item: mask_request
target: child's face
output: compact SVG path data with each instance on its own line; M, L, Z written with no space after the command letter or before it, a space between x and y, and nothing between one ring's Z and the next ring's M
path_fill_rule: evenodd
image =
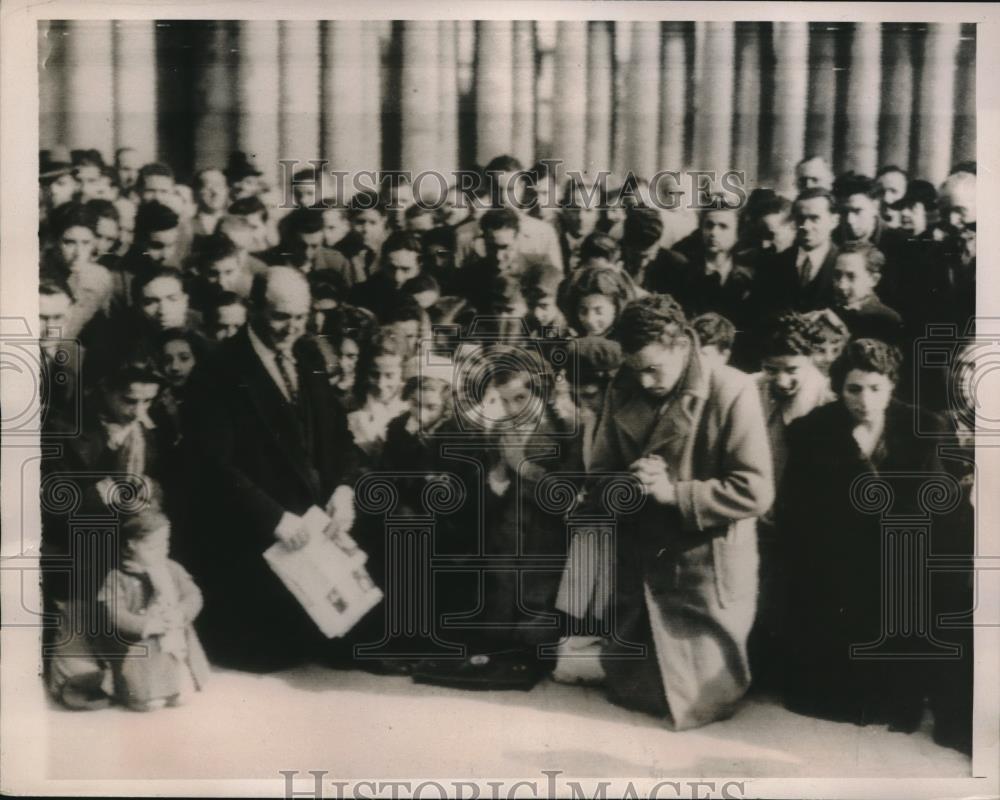
M359 354L359 349L358 345L354 340L348 339L344 339L341 344L338 359L338 365L341 371L345 375L352 375L355 373Z
M865 300L873 294L878 281L876 277L867 269L864 256L858 253L845 253L837 257L834 269L834 290L837 300L841 305L849 307Z
M584 297L580 302L578 313L578 317L586 335L600 336L606 333L612 326L615 320L617 310L614 302L605 295L595 294Z
M370 377L370 386L375 397L383 402L387 402L398 396L402 383L402 359L395 355L382 355L375 358Z
M215 329L215 338L220 341L235 335L246 322L246 307L235 304L233 305L221 306L218 310L218 320Z
M530 377L526 375L520 375L497 388L504 421L511 423L517 421L519 428L534 427L532 419L523 419L525 412L534 399L534 394L532 390Z
M791 400L799 391L804 379L814 370L814 364L808 356L802 355L785 355L766 358L762 360L762 368L774 396L780 400Z
M441 388L428 388L419 390L410 400L411 411L416 416L421 430L429 430L443 417L446 405Z
M152 532L140 539L129 542L127 549L128 556L133 560L145 566L153 566L163 563L169 557L169 537L170 531L168 525Z
M558 309L554 295L542 295L535 300L530 309L530 313L537 323L542 326L549 326L555 323L558 316Z
M723 365L728 364L732 351L728 348L721 348L714 344L710 344L701 346L700 351L704 362L711 365Z
M834 361L838 358L843 349L845 342L839 338L825 340L818 347L812 358L813 362L823 375L829 375L830 367Z
M386 220L379 212L373 209L365 209L356 213L351 221L351 228L361 239L364 245L372 249L377 249L384 238L386 227Z
M171 386L178 388L185 385L196 363L195 357L188 342L180 339L167 342L164 347L162 358L164 374Z

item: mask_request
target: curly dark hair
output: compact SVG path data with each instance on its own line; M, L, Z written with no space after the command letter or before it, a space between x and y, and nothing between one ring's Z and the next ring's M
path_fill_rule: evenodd
M761 358L786 356L813 355L822 343L817 326L801 314L794 312L787 312L771 318L764 329L761 344Z
M620 343L625 354L635 353L652 343L657 342L672 344L685 334L688 324L684 311L672 296L664 294L651 294L645 297L634 300L627 304L617 319L613 333L613 338Z
M837 394L841 393L848 373L854 369L885 375L894 385L897 383L902 359L902 355L898 348L877 339L858 339L848 342L840 355L833 363L830 368L831 387Z

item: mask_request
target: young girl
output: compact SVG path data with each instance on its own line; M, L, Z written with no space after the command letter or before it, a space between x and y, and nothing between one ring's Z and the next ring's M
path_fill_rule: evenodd
M632 299L629 285L620 271L609 267L592 267L578 270L563 286L563 305L568 323L582 336L607 336L613 328L616 320L627 302Z
M148 508L125 519L120 530L121 565L109 573L97 601L102 604L113 636L105 645L106 651L118 655L112 662L113 696L117 701L133 710L146 711L180 704L190 689L201 690L208 675L208 663L192 625L202 607L201 593L187 572L168 556L170 528L167 518L158 510Z
M359 380L355 380L355 394L360 407L348 414L348 424L356 443L372 464L377 462L384 444L388 426L391 421L407 411L409 406L401 396L403 368L406 359L407 347L398 335L384 329L373 341L365 356L363 363L359 363L357 373Z

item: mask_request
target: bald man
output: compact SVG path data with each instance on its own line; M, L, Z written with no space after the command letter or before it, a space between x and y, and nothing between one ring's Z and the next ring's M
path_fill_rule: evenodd
M325 641L296 600L270 569L261 554L276 542L294 550L309 541L300 517L313 505L323 508L345 531L353 524L353 492L350 486L356 474L357 456L345 416L332 396L323 363L312 341L304 336L311 309L310 284L294 267L272 266L256 276L251 290L249 324L219 347L216 357L198 365L191 379L192 394L187 401L189 438L193 449L195 507L201 556L193 567L207 599L201 619L204 646L216 662L252 671L269 671L291 666L319 653Z

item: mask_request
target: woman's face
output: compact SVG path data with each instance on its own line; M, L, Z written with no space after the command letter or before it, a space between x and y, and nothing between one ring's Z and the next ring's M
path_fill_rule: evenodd
M375 397L384 402L391 400L399 394L402 384L402 360L399 355L386 355L375 357L370 376L370 386Z
M853 369L846 376L841 393L842 400L857 424L877 423L884 418L885 411L891 399L894 385L888 376L879 373Z
M70 268L90 262L93 258L97 242L94 232L89 228L82 226L73 226L64 231L59 242L60 255L64 264Z
M344 339L341 344L338 361L338 365L341 371L345 376L354 375L356 368L359 355L359 349L358 345L354 340L348 339Z

